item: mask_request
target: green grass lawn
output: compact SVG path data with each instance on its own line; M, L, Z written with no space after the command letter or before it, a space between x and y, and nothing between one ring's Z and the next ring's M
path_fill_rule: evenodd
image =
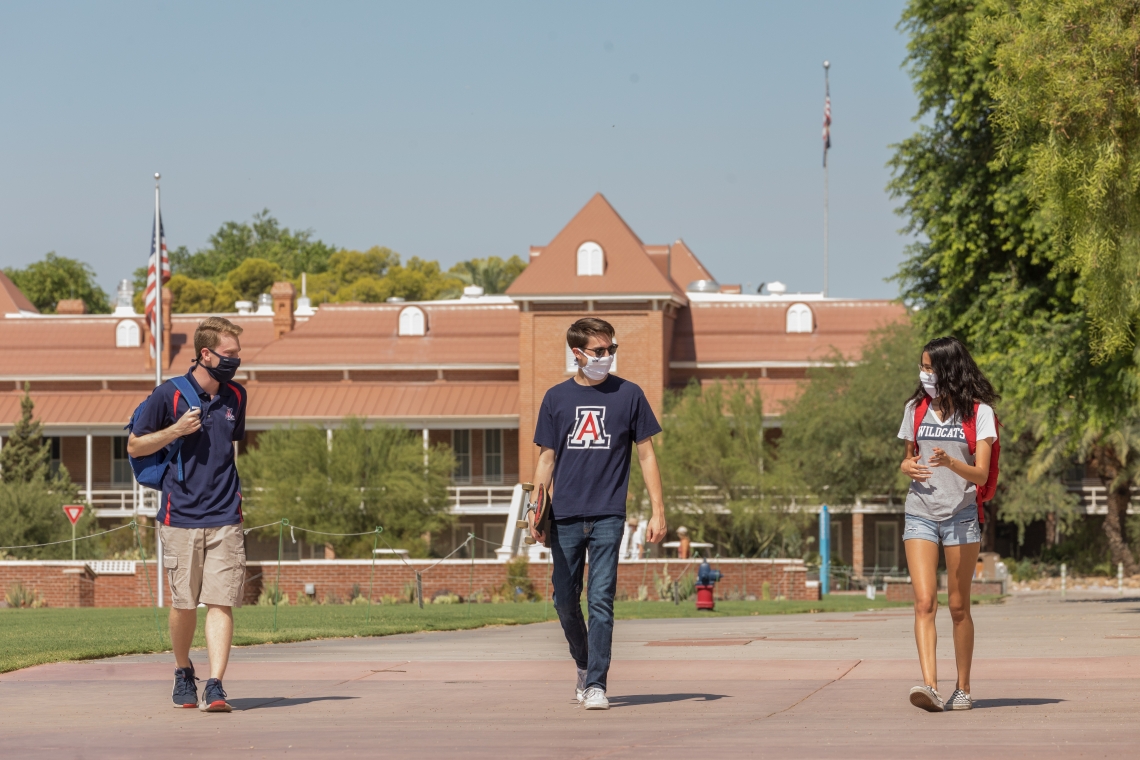
M378 636L429 630L458 630L494 625L517 625L555 619L554 607L541 603L429 605L422 610L410 604L372 606L371 621L366 623L367 607L362 605L286 606L279 608L276 633L273 629L273 608L252 606L235 610L235 645L359 636ZM76 608L68 609L0 609L0 673L48 662L89 659L125 654L166 651L169 647L165 614L160 610L161 640L155 625L155 611L150 608ZM677 605L667 602L619 602L614 606L617 619L739 616L820 612L849 612L909 605L855 596L828 596L823 601L805 602L791 601L717 602L716 612L698 612L692 601ZM194 646L203 646L200 624Z

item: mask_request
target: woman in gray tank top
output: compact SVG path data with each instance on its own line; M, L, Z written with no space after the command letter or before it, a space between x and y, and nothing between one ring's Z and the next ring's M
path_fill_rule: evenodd
M910 689L910 703L929 711L971 709L970 680L974 640L974 630L970 607L971 586L981 543L981 521L976 499L977 487L987 482L993 443L998 439L993 406L998 396L962 343L950 336L928 342L921 355L919 385L907 405L898 436L906 441L906 455L899 468L911 479L905 510L904 546L915 599L915 635L923 684ZM949 607L953 623L954 649L958 675L954 693L945 701L938 692L935 614L937 609L939 544L944 548L947 570ZM970 454L963 422L972 424L976 431L976 453ZM924 408L923 417L916 426L915 412Z

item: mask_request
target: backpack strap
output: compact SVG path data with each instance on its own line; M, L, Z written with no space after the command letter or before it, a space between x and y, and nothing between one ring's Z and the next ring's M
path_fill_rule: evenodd
M177 410L180 397L185 399L190 409L201 408L200 400L196 391L187 379L183 375L173 377L170 381L175 388L173 400L173 417L177 419ZM183 464L180 451L183 439L179 438L172 446L170 457L177 455L177 477L180 482L184 481Z
M930 406L931 400L929 396L927 396L915 406L913 423L914 431L913 444L914 442L914 451L917 455L919 451L918 444L918 435L920 427Z
M975 455L977 442L977 417L980 406L980 402L974 402L974 412L970 419L962 421L962 425L968 447L969 452L971 456Z

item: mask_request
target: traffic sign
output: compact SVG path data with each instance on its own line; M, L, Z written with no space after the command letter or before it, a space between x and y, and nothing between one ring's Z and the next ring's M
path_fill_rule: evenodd
M63 510L73 526L76 524L82 515L85 509L85 505L64 505Z

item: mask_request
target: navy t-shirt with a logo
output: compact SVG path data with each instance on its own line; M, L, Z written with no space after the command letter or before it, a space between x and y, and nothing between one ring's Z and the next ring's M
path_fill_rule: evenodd
M554 520L583 517L624 516L632 451L634 444L660 432L661 428L640 387L630 381L611 375L600 384L593 386L580 385L572 378L548 390L539 410L534 439L535 444L553 449L555 453L552 508Z
M165 472L157 520L162 524L182 528L208 528L242 523L240 482L235 463L233 442L245 437L246 390L236 382L222 383L218 394L212 398L200 387L191 370L185 377L198 394L202 427L196 432L183 438L181 453L184 480L178 481L177 458L173 459ZM167 381L154 390L146 402L132 432L138 437L170 427L191 408L172 382Z

